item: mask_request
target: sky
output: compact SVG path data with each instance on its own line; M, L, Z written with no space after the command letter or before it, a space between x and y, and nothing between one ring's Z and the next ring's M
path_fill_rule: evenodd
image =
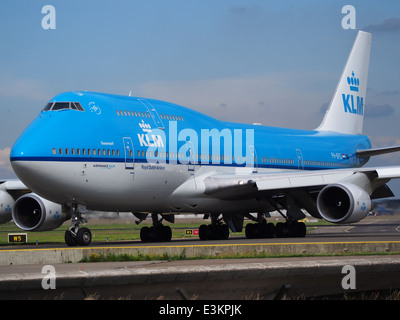
M365 111L364 133L369 136L374 148L400 144L400 2L396 0L325 1L207 0L56 0L0 0L0 114L0 178L16 178L9 163L9 151L16 139L52 97L59 93L74 90L85 90L143 97L164 100L185 106L222 120L301 129L314 129L320 124L359 29L372 33L372 46ZM400 153L377 157L369 162L368 166L400 165ZM342 21L348 14L341 11L346 4L355 8L355 29L343 29ZM42 14L42 8L49 4L55 8L55 29L44 29L42 22L49 22L46 9ZM400 182L389 182L396 195L400 198Z

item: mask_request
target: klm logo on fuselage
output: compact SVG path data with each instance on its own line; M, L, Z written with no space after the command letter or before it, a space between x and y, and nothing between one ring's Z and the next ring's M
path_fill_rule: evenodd
M359 115L363 116L364 110L364 104L363 97L352 95L354 94L342 94L343 103L345 112L348 113ZM358 92L359 90L359 78L354 77L354 70L352 73L352 77L347 77L347 81L350 87L350 91L354 92Z
M161 135L149 134L138 134L138 136L139 142L141 147L159 147L164 148L164 145L163 140Z
M156 134L152 134L152 130L150 124L146 123L142 120L139 124L140 129L145 133L142 134L138 134L138 136L139 142L141 147L159 147L164 148L164 144L162 135Z

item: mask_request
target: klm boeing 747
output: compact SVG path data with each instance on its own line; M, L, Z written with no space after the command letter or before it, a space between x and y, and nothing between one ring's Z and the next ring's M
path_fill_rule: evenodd
M360 31L356 39L328 109L320 126L314 130L307 131L219 121L203 114L177 105L157 100L82 91L62 93L51 99L38 116L26 129L12 147L10 158L12 166L20 181L4 181L0 186L1 221L12 218L17 226L26 231L42 231L57 228L67 219L71 219L71 224L65 234L66 245L90 245L92 236L89 229L81 225L87 210L132 212L139 222L151 215L153 227L143 227L140 233L142 241L171 241L171 227L163 225L163 220L173 222L176 214L201 214L211 219L211 224L199 226L199 236L201 240L229 238L229 230L242 231L245 217L254 221L244 228L247 238L288 237L305 237L306 227L301 221L307 212L314 217L336 223L353 223L365 218L371 209L373 199L394 196L386 183L391 179L400 178L400 167L363 168L371 156L400 150L400 146L372 150L369 138L362 134L364 114L368 111L365 107L371 40L371 34ZM267 223L268 212L280 212L287 222L275 224Z

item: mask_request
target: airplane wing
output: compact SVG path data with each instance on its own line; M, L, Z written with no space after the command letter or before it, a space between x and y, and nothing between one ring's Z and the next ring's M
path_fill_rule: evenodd
M392 146L390 147L378 148L362 150L358 150L356 154L357 156L358 157L363 158L368 157L385 154L389 153L396 152L400 151L400 146Z
M392 190L385 184L392 179L400 178L400 167L391 167L362 168L313 171L303 171L239 175L219 174L207 177L204 181L204 194L224 200L259 198L265 199L271 203L271 209L278 210L280 206L286 209L293 208L287 212L295 218L299 217L300 208L305 209L312 215L333 222L340 223L360 221L357 206L367 215L372 206L371 199L383 198L393 196Z
M351 177L357 173L361 173L369 177L371 183L383 180L400 178L400 167L381 167L379 168L366 168L310 171L303 171L256 174L241 175L225 174L221 174L210 176L205 179L205 194L223 199L235 198L239 195L245 196L246 195L250 196L263 191L281 191L299 188L312 188L316 189L321 188L329 184L337 183Z
M15 179L0 179L0 190L7 191L15 199L22 195L26 193L27 193L32 191L22 183L22 181Z
M11 208L13 207L15 200L24 194L31 192L20 180L6 179L2 179L4 180L0 180L0 224L5 223L11 220L12 218Z

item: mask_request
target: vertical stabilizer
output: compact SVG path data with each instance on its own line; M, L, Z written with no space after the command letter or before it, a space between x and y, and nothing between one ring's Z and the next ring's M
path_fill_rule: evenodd
M321 124L316 130L323 131L331 131L349 134L362 134L365 109L365 103L371 43L371 34L363 31L359 31L348 59L331 101L329 107Z

